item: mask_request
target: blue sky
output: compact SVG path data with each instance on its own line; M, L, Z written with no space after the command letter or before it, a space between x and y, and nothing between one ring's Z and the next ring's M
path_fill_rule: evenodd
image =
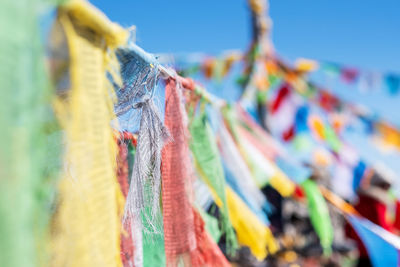
M289 58L300 57L308 57L323 60L331 60L379 70L389 70L400 71L400 37L399 33L400 25L400 4L398 0L337 0L333 1L313 0L271 0L270 5L270 13L273 20L273 41L279 53ZM248 46L250 34L249 14L246 0L118 0L114 1L106 0L92 0L91 2L101 9L113 20L124 26L137 25L137 43L151 52L199 52L218 53L226 49L244 49Z

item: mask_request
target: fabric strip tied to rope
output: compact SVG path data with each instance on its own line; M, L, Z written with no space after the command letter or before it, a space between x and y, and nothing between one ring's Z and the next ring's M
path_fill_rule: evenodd
M172 137L172 141L165 145L162 152L162 180L163 184L162 189L164 231L165 237L165 247L167 266L177 266L180 261L184 261L185 265L189 265L190 260L189 258L190 252L196 248L196 244L194 224L194 218L190 199L192 195L191 188L193 173L191 166L188 144L187 120L183 104L181 87L171 78L166 81L165 96L165 124Z

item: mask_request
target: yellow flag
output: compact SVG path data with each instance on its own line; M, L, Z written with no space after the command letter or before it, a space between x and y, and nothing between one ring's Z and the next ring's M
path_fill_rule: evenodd
M82 267L121 266L120 250L121 216L123 209L123 198L116 179L116 163L117 149L110 123L114 116L112 99L107 83L106 75L107 57L106 51L125 41L126 35L122 29L108 21L100 12L92 7L86 1L72 1L58 10L58 21L62 26L66 36L69 53L69 76L70 86L67 92L58 95L54 105L59 120L64 130L65 148L63 172L60 181L57 208L53 223L51 248L53 252L51 266L71 266Z
M278 244L274 238L269 228L262 223L257 217L236 194L231 188L227 187L226 191L230 217L232 222L232 224L236 231L239 244L249 247L253 255L259 260L263 260L269 253L274 254L278 249Z

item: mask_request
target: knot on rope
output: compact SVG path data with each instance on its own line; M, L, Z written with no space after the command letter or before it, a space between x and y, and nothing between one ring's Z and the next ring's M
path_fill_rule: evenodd
M142 108L144 104L147 104L151 98L149 95L144 95L142 99L138 102L133 105L133 108L136 109Z

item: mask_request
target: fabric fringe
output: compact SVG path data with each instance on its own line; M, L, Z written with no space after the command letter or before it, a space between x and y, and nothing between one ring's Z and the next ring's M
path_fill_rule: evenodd
M143 213L146 203L151 202L151 217L146 219L154 231L157 231L157 227L152 225L152 220L160 210L159 200L161 183L161 154L162 148L169 135L152 100L148 98L141 103L135 105L138 108L142 108L142 114L140 122L140 127L138 135L138 142L135 156L132 176L130 188L127 199L125 214L125 219ZM151 183L147 186L151 188L146 188L146 182Z
M136 104L136 107L142 109L142 114L140 122L140 127L138 135L138 142L134 162L131 182L125 209L124 223L131 219L132 226L134 230L134 235L135 247L141 250L143 246L142 239L142 230L147 230L154 233L160 233L162 228L156 217L160 212L161 163L161 151L163 146L169 135L163 124L155 106L151 98L147 98L142 103ZM139 255L139 250L135 257L135 265L140 267L143 263L142 255ZM142 222L142 218L149 227L144 228ZM150 206L150 213L144 210Z
M165 260L164 237L162 225L162 216L161 212L156 215L155 219L157 224L161 225L159 232L155 233L150 230L151 226L147 224L145 220L142 221L144 229L142 230L143 236L143 266L147 267L158 266L165 266ZM146 212L150 213L150 210L146 210Z
M123 83L122 86L118 86L113 78L114 87L117 100L114 106L115 113L120 117L121 129L127 130L138 134L136 151L133 166L130 182L130 187L125 206L124 219L124 224L131 227L135 250L135 267L143 266L143 254L144 242L148 242L144 238L159 240L157 236L163 233L160 206L161 170L161 152L164 145L169 140L169 134L163 123L157 107L154 102L154 92L157 84L159 71L156 62L150 63L144 60L142 56L131 46L118 49L117 54L120 64Z

